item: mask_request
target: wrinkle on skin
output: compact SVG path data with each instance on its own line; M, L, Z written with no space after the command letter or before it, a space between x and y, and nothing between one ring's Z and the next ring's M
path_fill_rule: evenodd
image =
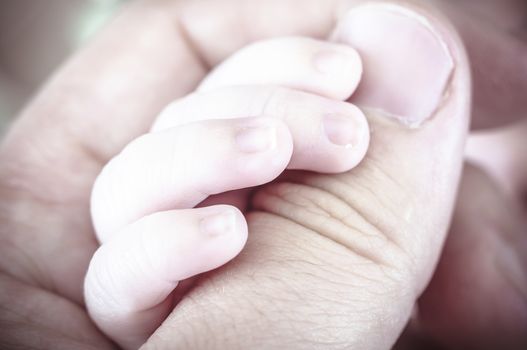
M169 347L185 344L195 348L267 348L271 347L306 348L323 343L329 348L341 348L345 342L348 347L368 341L361 338L346 342L336 334L366 331L365 328L373 327L382 332L381 320L388 313L395 318L402 317L398 311L391 312L388 300L401 297L397 285L400 281L393 281L393 288L389 287L381 270L373 264L362 263L364 275L355 273L349 267L359 263L345 248L337 244L328 244L323 237L292 222L275 215L257 212L250 214L249 220L252 224L252 232L259 232L251 237L248 249L220 274L214 273L201 280L191 294L191 298L185 298L179 306L179 310L171 316L173 320L181 317L185 324L179 327L179 338L171 340ZM232 324L237 326L222 328L222 335L215 333L205 339L198 336L206 328L215 328L218 321L226 325ZM143 348L147 349L155 347L157 336L165 337L171 327L162 327ZM377 308L377 303L366 308L359 306L371 298L370 293L387 303ZM224 298L226 293L237 296L237 309L243 312L230 313L225 310L233 310L230 302ZM207 312L208 318L196 324L195 317L199 317L200 312ZM325 321L309 321L320 316L321 310L324 314ZM375 327L370 324L371 319L379 320ZM360 320L368 320L368 326L362 326ZM276 231L276 223L284 230ZM245 273L238 269L251 269ZM230 315L223 319L225 311Z
M392 263L402 261L401 256L395 252L390 240L377 228L373 230L369 220L365 219L355 208L350 208L349 203L344 201L338 196L326 190L304 185L300 183L295 184L286 182L264 187L253 198L253 209L261 210L284 217L310 229L333 241L350 249L352 253L362 257L375 264L384 265L388 268L393 268ZM351 218L352 226L347 226L343 218Z

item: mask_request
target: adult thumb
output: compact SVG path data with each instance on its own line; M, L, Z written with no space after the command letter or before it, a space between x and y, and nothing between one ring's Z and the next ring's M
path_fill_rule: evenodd
M358 93L352 101L362 107L368 116L372 131L370 150L361 165L348 173L337 175L321 175L302 172L289 172L281 179L260 189L253 197L254 210L248 216L250 238L244 252L224 269L205 276L150 339L144 348L230 349L235 348L268 349L276 348L299 349L313 348L336 349L388 349L394 344L408 320L416 300L430 279L449 226L461 171L464 144L469 122L470 78L464 51L456 35L445 21L424 9L377 2L354 5L337 26L334 39L355 47L363 56L364 74Z

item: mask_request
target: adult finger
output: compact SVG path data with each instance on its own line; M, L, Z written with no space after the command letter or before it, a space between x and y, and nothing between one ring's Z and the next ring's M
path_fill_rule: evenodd
M247 225L244 217L237 209L227 206L213 206L215 207L160 212L143 218L124 228L98 249L90 264L85 282L85 295L86 305L91 317L103 332L125 349L138 349L165 318L173 307L172 292L180 281L221 266L238 254L245 243L247 235Z
M449 48L444 44L436 30L430 28L417 32L411 24L403 23L397 35L392 35L385 30L399 19L392 13L400 13L410 17L415 15L405 8L397 5L386 5L385 26L370 26L368 15L376 16L380 15L374 11L369 12L365 11L361 12L350 11L335 30L332 36L333 40L351 45L357 49L365 61L364 70L364 78L356 94L352 97L352 101L361 106L387 113L410 126L421 123L425 119L441 107L441 102L447 93L448 84L453 73L453 61L450 57ZM396 52L405 50L416 54L406 56L402 55L392 55ZM385 64L387 56L391 58L391 64ZM390 41L384 41L388 36ZM410 36L414 40L407 40ZM375 5L362 5L366 7Z

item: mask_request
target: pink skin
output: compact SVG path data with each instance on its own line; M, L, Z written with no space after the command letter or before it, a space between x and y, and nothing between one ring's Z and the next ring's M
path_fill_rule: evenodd
M233 258L242 249L247 237L247 225L242 214L232 206L218 205L189 210L210 196L238 189L254 187L272 181L286 169L314 170L328 172L346 171L356 166L365 155L369 140L368 125L362 113L354 106L331 98L347 98L355 90L361 74L361 63L355 50L340 45L299 38L265 41L242 50L216 69L199 88L200 92L173 103L161 114L152 132L134 140L103 169L94 186L91 208L97 235L103 244L91 261L85 283L85 295L88 311L95 322L110 338L126 349L138 348L152 334L173 308L172 293L180 281L221 266ZM203 221L212 211L224 218L223 222L214 221L222 232L212 235L204 232ZM245 206L247 191L241 191L222 198ZM325 64L339 58L346 63L344 71L323 69ZM266 59L266 54L275 58L276 64ZM211 203L221 201L220 197L210 199ZM248 85L243 87L227 87L240 84Z
M440 19L422 10L375 4L367 9L352 5L351 16L356 21L365 16L369 20L359 22L368 27L360 33L344 15L335 39L350 45L360 44L359 52L374 55L381 51L387 60L364 60L363 93L386 92L357 100L363 104L373 132L368 154L358 167L349 172L334 175L293 172L259 189L251 199L252 209L247 217L250 233L246 248L233 262L222 269L203 276L145 345L144 349L169 348L239 348L262 349L276 348L301 349L328 348L388 349L392 347L408 320L417 297L428 284L447 232L461 170L463 149L469 121L470 82L466 57L458 39ZM387 40L401 29L413 34L394 38L397 44L382 51L383 42L359 40L372 34ZM438 73L415 78L405 75L416 66ZM392 103L390 96L399 96L405 103ZM399 62L397 67L390 69L391 62ZM376 75L371 72L387 72L391 74Z
M220 266L237 255L245 243L247 235L247 225L242 213L232 207L219 205L214 207L160 212L145 217L129 225L115 235L96 252L90 265L85 283L87 308L93 319L110 338L126 349L137 349L155 330L173 308L172 293L180 281Z
M0 303L7 312L0 313L0 339L13 347L69 349L110 349L115 348L90 320L83 307L82 280L89 261L97 246L88 211L89 191L102 166L132 140L148 130L159 111L170 102L191 92L213 66L246 44L256 40L283 35L302 35L325 39L345 7L361 1L279 0L258 1L219 0L213 1L156 1L133 2L96 40L61 68L22 114L5 139L0 150L1 231L0 278ZM407 303L406 286L415 286L415 279L405 279L393 289L397 294L383 305L381 294L374 290L373 298L366 298L367 279L354 290L359 274L344 268L342 260L350 258L349 250L311 231L304 232L286 220L266 221L270 216L253 215L248 250L226 269L200 278L200 288L192 292L158 331L151 343L151 348L189 348L189 344L244 347L253 348L252 340L267 348L300 339L315 347L328 339L340 346L359 340L358 346L379 349L379 341L388 347L406 323L401 305ZM451 162L458 162L466 119L459 100L450 102L451 119L445 114L439 115L421 131L375 126L373 154L366 166L356 169L347 186L333 182L348 176L307 176L317 186L337 189L341 199L346 193L355 205L390 200L398 205L386 211L401 214L407 201L388 185L407 184L411 189L422 189L417 213L423 214L420 224L436 223L438 231L422 240L409 239L411 248L426 243L439 246L445 222L436 222L438 215L448 219L451 206L438 193L452 199L457 179ZM463 11L460 6L470 1L448 1L468 43L476 80L477 109L489 117L476 113L476 122L502 123L525 112L523 65L522 46L512 33L519 32L523 21L503 21L518 28L496 31L481 14L482 2L471 1L479 11ZM429 328L435 336L455 345L458 333L477 348L494 327L493 310L504 310L498 301L491 309L487 296L500 295L500 289L489 288L485 296L477 286L465 299L475 303L445 303L444 294L438 293L427 301L445 311L442 315L430 313ZM468 259L489 256L489 250L501 254L493 238L473 257L474 249L448 241ZM451 273L441 273L430 292L461 285ZM306 204L308 197L287 187L274 186L274 193L283 193ZM488 310L483 329L471 321L470 310ZM434 254L426 254L432 248L414 250L426 257L421 266L433 267ZM460 98L469 89L458 81L449 97ZM419 165L401 160L403 152L416 152ZM489 281L487 272L477 268L471 276L482 282ZM464 259L455 259L450 266L457 271L468 265ZM344 330L339 322L328 328L328 321L344 319L353 326ZM494 81L505 76L499 97L492 98L496 91ZM438 192L433 179L448 179L444 191ZM268 338L255 338L250 326L263 329ZM498 6L514 2L524 6L523 0L486 1ZM301 320L303 327L292 328L288 320ZM383 175L397 174L401 168L407 180ZM384 327L374 328L376 320L390 320ZM294 304L299 296L309 298L310 303ZM233 317L225 318L225 309L237 310ZM379 207L374 205L371 217L378 219ZM456 72L463 72L464 64L457 61ZM316 204L329 196L313 196ZM472 327L470 340L466 338L466 326ZM467 317L452 318L450 310ZM491 200L484 203L500 206L501 201ZM322 219L310 227L324 227ZM417 279L424 285L428 273ZM424 163L436 172L425 172ZM364 202L353 199L364 193ZM349 195L352 188L365 190ZM291 298L276 300L277 294ZM422 212L423 202L430 210ZM478 212L468 218L478 219ZM332 300L339 301L333 309Z
M268 182L288 167L292 169L338 171L346 167L334 168L329 140L343 138L326 127L327 116L348 108L343 102L329 103L323 99L285 89L276 92L254 87L224 88L230 85L259 85L286 85L314 92L311 75L286 74L299 68L292 59L292 69L283 66L289 60L255 60L260 52L268 54L277 44L271 41L250 46L216 69L201 88L203 92L175 103L164 112L150 134L136 140L107 166L97 181L93 192L92 211L104 254L95 254L86 281L86 297L88 310L100 328L123 347L134 348L143 343L161 323L172 306L171 294L179 278L192 276L178 270L178 265L164 265L163 253L171 255L162 243L150 244L159 250L147 253L129 254L142 244L132 244L130 249L122 249L127 237L133 242L134 221L158 211L188 208L196 205L210 195ZM360 184L358 189L373 188L384 196L410 189L410 198L397 199L396 217L403 217L413 228L392 231L389 216L380 216L387 222L361 229L367 232L366 238L354 237L349 266L364 266L363 257L390 265L394 263L403 275L407 269L399 250L392 251L385 238L409 254L419 267L409 279L405 298L386 311L404 319L411 308L414 296L423 290L434 267L448 220L448 208L454 197L445 190L455 187L461 159L442 155L459 154L467 124L467 77L463 52L455 41L444 42L444 29L431 25L435 21L399 7L382 7L372 5L356 8L345 17L335 32L335 39L357 47L369 57L362 91L355 99L382 116L396 119L407 126L416 127L433 119L411 135L407 128L375 121L377 142L371 155L374 160L384 159L381 166L402 185L391 187L391 182L380 185L371 182L375 174L359 173L354 181L349 172L344 175L342 183ZM232 155L232 140L226 146L221 141L234 139L242 124L226 134L215 131L217 121L208 120L267 114L285 122L294 146L283 162L271 162L282 158L272 153L282 149L280 133L276 133L276 147L263 153L250 153L269 166L255 174L264 178L253 178L251 173L244 173L240 179L248 183L239 184L241 170L224 155ZM307 187L275 184L258 192L252 201L255 208L296 222L303 222L295 214L295 201L310 202L310 192ZM364 195L346 187L335 191L343 184L322 179L319 185L309 184L328 197L323 210L336 211L331 217L353 217L353 205L339 209L327 192L338 191L346 204ZM402 59L400 53L414 48L405 36L387 49L376 41L363 41L371 35L382 37L401 27L420 38L411 61ZM443 208L441 214L427 220L430 211L412 207L414 201L421 202L430 196L429 176L437 177L432 192L444 194L432 202ZM311 223L310 228L345 246L350 244L341 226L334 232L326 232L332 225L330 219L324 217L323 224ZM184 270L195 264L204 269L191 268L195 273L204 272L218 266L204 263L197 252L187 249L177 261L185 261ZM127 258L133 263L144 257L154 274L138 273L128 267ZM410 71L417 67L436 73L406 79L407 89L394 90ZM449 142L436 149L432 136L452 129L457 131ZM212 261L217 263L222 255L228 261L235 250L218 243ZM314 75L320 75L320 55L309 49ZM399 70L390 70L390 62L372 59L379 56L399 57ZM432 152L449 165L424 167ZM397 336L397 328L390 328L389 337L376 340L375 344L386 346ZM356 87L356 78L341 92L330 91L336 96L345 96ZM220 126L232 123L262 121L254 118L222 120ZM361 158L366 148L341 147L342 153L360 151ZM359 205L369 212L372 199L366 196ZM193 149L192 157L206 160L198 165L183 152ZM163 171L164 167L178 170L177 165L185 170L181 179L175 170ZM373 279L391 278L372 269ZM318 94L329 94L322 78ZM126 174L134 174L133 186L126 184ZM141 234L140 238L156 241L159 236ZM298 81L299 76L307 76L304 88ZM462 69L454 75L453 67L456 62ZM119 229L120 241L116 244L113 237ZM390 138L391 134L391 152L384 149ZM361 115L351 110L347 114L351 118ZM441 104L451 89L453 97ZM405 154L409 161L401 163L400 154ZM268 79L280 76L279 82L274 84ZM157 264L152 268L151 256L155 256ZM155 213L149 224L156 227ZM297 51L301 45L287 45ZM283 49L286 58L295 57ZM235 62L243 68L237 73ZM208 177L212 172L221 179ZM448 176L441 173L451 167ZM145 270L139 262L139 272ZM348 169L357 164L354 160Z
M420 124L438 109L443 97L445 86L449 84L454 63L444 55L444 47L431 40L435 34L430 31L421 33L421 42L429 47L421 52L423 56L415 55L411 57L415 61L411 64L402 59L397 65L407 67L412 71L419 68L424 73L415 75L415 79L409 81L403 77L412 75L402 70L393 71L389 68L383 73L383 60L376 61L375 58L388 56L393 57L391 53L401 49L405 42L371 48L370 43L390 34L382 26L368 29L369 20L362 14L363 23L355 20L346 20L347 26L341 27L335 32L334 39L354 45L367 59L366 80L353 100L368 107L386 112L412 126ZM303 84L298 82L298 76L303 77L295 69L304 68L303 64L296 65L290 69L284 69L284 65L272 70L273 61L269 59L260 59L272 68L265 71L260 65L256 70L249 63L259 62L254 57L264 56L273 50L266 50L266 43L254 45L236 55L231 60L212 73L199 89L200 93L189 98L178 101L165 110L154 127L155 131L175 127L179 128L189 122L207 119L235 118L241 116L253 116L261 114L261 107L252 103L245 104L225 103L225 101L264 101L265 111L269 110L268 101L269 96L274 97L273 93L266 92L265 85L282 85L336 98L350 95L345 91L324 90L313 91L313 86L324 86L324 80L317 75L309 76ZM432 334L441 334L445 343L458 344L464 341L441 323L441 310L447 310L452 313L461 312L457 319L464 329L473 333L472 338L480 337L479 331L489 326L483 322L472 326L471 315L476 313L477 301L473 306L468 303L461 307L455 297L444 291L444 309L432 309L433 301L443 297L435 293L455 282L456 276L445 263L442 263L429 291L421 301L422 310L421 319L424 323L424 328ZM177 283L173 282L168 286L158 286L162 293L157 293L153 283L154 296L148 295L138 304L131 304L136 307L155 306L149 310L147 318L143 312L138 325L129 314L122 317L116 331L112 335L112 329L116 324L110 324L107 332L125 345L129 342L132 346L143 341L157 326L170 308L171 299L166 299ZM278 114L277 118L285 121L291 132L291 137L295 147L288 165L288 169L300 169L336 172L338 169L316 161L309 162L311 154L304 152L303 138L297 135L310 135L303 123L295 123L296 119ZM504 304L500 311L506 313L508 306L511 311L500 316L497 324L492 324L497 332L500 328L511 333L511 346L518 346L517 340L521 338L521 331L516 332L515 324L519 330L525 322L521 298L512 292L510 306ZM246 202L242 192L228 193L228 196L212 196L203 205L222 202L222 200L244 207ZM454 238L447 245L446 256L450 258L450 262L470 266L464 259L451 254L451 246L465 245ZM260 192L255 201L258 208L271 211L276 210L274 202ZM509 284L508 280L498 282L496 277L490 285L482 287L491 297L493 290ZM300 107L310 104L302 101L298 92L291 93L286 91L287 101L298 101ZM175 281L179 278L192 276L176 269L170 271L170 277ZM324 53L311 60L320 73L320 62L328 59ZM411 21L405 20L397 25L410 32L414 30ZM506 271L518 270L516 261L506 261L504 264ZM241 87L225 89L222 85L251 85L251 84L264 86L256 88ZM431 59L435 60L434 64L437 68L432 76L426 76ZM392 20L390 10L385 13L383 23L401 20L396 16ZM99 270L112 263L112 249L106 255L109 262L100 265ZM192 260L199 255L195 254L183 261L198 264L204 260ZM481 242L492 242L496 234L485 235ZM408 88L399 90L393 89L404 79ZM368 251L367 244L363 246L356 240L355 249ZM224 191L224 189L201 193L202 197ZM108 309L101 307L102 313L96 316L105 319ZM360 30L367 32L374 39L366 40L368 36L361 34ZM143 192L149 195L157 191L147 188ZM483 254L474 249L473 259ZM351 92L357 87L350 83L347 87ZM138 334L134 339L127 339L128 334ZM455 220L454 231L459 230L459 223ZM140 275L137 279L131 282L141 285ZM239 64L240 70L239 76L234 75ZM314 120L321 120L320 116L315 112ZM307 136L307 145L312 144L311 137ZM423 279L419 288L423 288L427 278ZM150 197L137 202L151 202ZM467 277L461 273L458 278L462 280ZM470 186L464 185L465 190L471 192ZM305 112L309 113L314 108L305 108ZM273 43L274 48L280 47L280 43ZM294 62L294 58L295 54L287 56ZM215 264L204 266L205 271ZM428 81L433 81L436 85L431 87ZM145 209L139 208L138 213L144 213ZM121 208L134 203L124 203ZM459 205L468 206L462 200ZM490 246L500 246L495 243L490 243ZM481 269L483 265L478 263L477 268ZM123 288L123 290L134 290L134 288ZM273 196L282 191L277 189ZM235 77L230 83L229 76ZM315 147L322 150L324 154L324 147ZM285 58L279 62L289 62ZM190 196L190 201L198 201ZM481 262L485 262L484 257L480 257ZM217 105L221 108L208 108ZM293 111L302 109L292 107ZM372 65L377 69L369 70ZM436 79L439 74L443 79ZM464 232L471 232L464 227ZM511 323L512 319L520 322ZM327 152L326 157L333 153ZM139 165L149 160L145 159ZM137 209L131 209L132 214ZM464 217L470 216L464 212ZM150 153L145 151L136 153ZM478 248L473 244L471 248ZM216 254L222 250L215 250ZM481 244L485 251L485 245ZM519 236L518 232L513 235ZM162 206L157 209L162 210Z

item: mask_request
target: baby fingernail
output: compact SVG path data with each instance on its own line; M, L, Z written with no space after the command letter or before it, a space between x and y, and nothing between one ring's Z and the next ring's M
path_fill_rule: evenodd
M358 125L354 122L351 116L335 114L333 115L328 115L324 117L323 122L324 131L329 141L338 146L351 147L358 144L360 141L360 132L364 130L358 130Z
M350 47L348 48L343 46L341 51L333 50L329 50L318 52L313 58L313 63L315 67L320 73L327 74L334 74L341 75L360 66L360 59L356 51Z
M235 214L231 211L225 211L205 218L201 220L201 231L209 236L216 236L228 234L234 231L235 227Z
M454 61L451 53L442 36L428 19L420 14L404 7L392 4L376 3L360 6L350 11L337 28L335 36L338 41L350 45L358 51L363 61L364 72L363 77L353 101L361 106L381 110L387 114L395 117L406 124L417 125L431 117L439 107L445 95L454 67Z
M276 147L277 137L277 131L275 126L262 126L248 127L241 129L237 134L235 138L237 146L239 150L246 153L250 153L263 152L272 149Z

